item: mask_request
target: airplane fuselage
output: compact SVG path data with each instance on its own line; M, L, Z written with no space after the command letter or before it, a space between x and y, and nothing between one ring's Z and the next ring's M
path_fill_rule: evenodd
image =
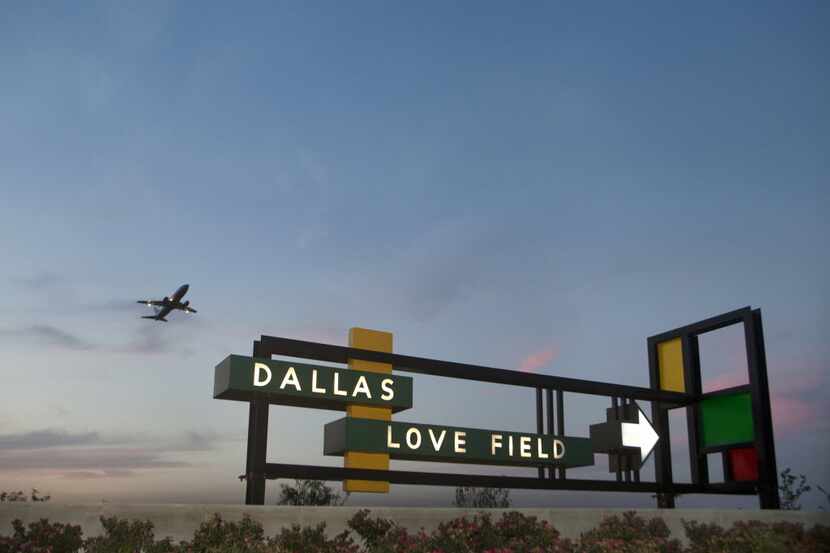
M184 284L177 289L171 296L166 296L161 300L152 300L138 301L138 303L142 303L156 308L157 312L155 316L146 316L142 318L166 321L165 317L173 310L181 310L187 313L196 313L195 309L189 307L190 301L181 301L189 289L189 284Z
M169 306L175 309L185 309L189 304L189 302L182 303L181 301L184 296L187 292L189 288L189 284L184 284L178 288L171 297L165 297L164 302L165 306Z

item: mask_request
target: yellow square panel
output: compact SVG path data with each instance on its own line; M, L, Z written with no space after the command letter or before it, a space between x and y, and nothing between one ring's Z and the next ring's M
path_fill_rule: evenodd
M680 338L675 338L657 344L657 352L659 372L659 381L660 389L670 391L685 392L685 379L683 359L682 344Z

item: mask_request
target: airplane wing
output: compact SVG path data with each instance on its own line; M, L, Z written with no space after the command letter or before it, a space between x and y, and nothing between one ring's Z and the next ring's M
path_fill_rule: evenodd
M159 300L139 300L135 303L151 306L153 306L160 307L164 305L164 302Z
M185 311L189 313L198 313L198 311L190 307L186 307L188 308L185 308Z

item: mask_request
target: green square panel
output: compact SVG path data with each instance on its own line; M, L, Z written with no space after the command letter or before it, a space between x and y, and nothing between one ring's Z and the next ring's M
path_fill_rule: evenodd
M754 441L754 434L751 404L751 397L749 393L739 393L708 398L701 401L700 408L702 416L703 436L703 447L710 447Z

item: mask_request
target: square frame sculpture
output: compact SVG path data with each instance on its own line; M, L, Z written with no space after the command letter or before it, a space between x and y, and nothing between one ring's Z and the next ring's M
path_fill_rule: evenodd
M712 453L722 453L726 484L747 480L746 474L757 474L756 484L761 509L779 509L780 505L762 320L760 310L747 307L650 337L647 341L651 388L657 390L678 390L678 374L682 375L685 392L694 398L686 407L692 484L713 492L721 485L710 483L706 455ZM702 393L701 372L698 335L736 324L743 324L748 370L749 384ZM652 409L656 431L666 438L655 447L656 480L669 488L672 484L671 451L669 435L668 410L678 406L654 401ZM741 465L740 477L736 477L732 462L738 458L744 461L757 459L757 470ZM658 507L674 507L674 495L658 493ZM712 428L719 419L724 425L721 429ZM674 348L679 340L680 352L665 350ZM748 448L754 450L754 456L745 453ZM666 366L667 360L674 366Z

